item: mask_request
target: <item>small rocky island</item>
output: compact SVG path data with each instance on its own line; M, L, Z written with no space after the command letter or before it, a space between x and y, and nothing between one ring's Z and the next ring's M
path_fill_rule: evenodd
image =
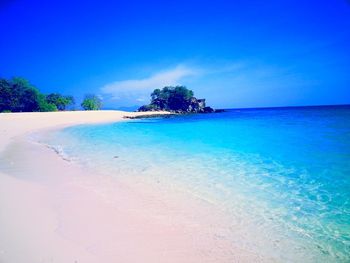
M207 113L220 112L223 110L214 110L213 108L206 106L205 99L197 99L194 95L193 91L188 89L184 86L168 86L161 89L156 89L152 92L151 97L151 103L147 105L141 106L138 110L139 112L152 111L168 111L176 113Z

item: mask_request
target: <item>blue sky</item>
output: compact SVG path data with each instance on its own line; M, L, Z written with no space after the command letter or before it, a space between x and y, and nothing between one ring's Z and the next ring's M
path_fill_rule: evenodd
M146 104L149 99L149 93L154 89L169 85L182 84L193 90L197 97L204 97L210 105L219 108L334 104L350 104L350 2L345 0L319 1L276 0L226 1L182 1L125 1L60 1L12 0L0 2L0 27L2 36L0 43L0 77L21 76L27 78L45 93L56 92L73 95L79 100L86 92L102 95L106 108Z

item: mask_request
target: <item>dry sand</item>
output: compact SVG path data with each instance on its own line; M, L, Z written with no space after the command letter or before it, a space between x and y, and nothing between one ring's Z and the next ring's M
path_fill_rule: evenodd
M225 224L225 218L211 206L202 201L180 196L172 198L156 192L149 186L133 186L106 176L94 174L80 166L63 160L53 151L40 145L28 141L25 135L32 132L78 124L121 121L125 115L134 116L141 113L129 113L118 111L97 111L93 112L73 112L0 114L0 262L10 263L53 262L250 262L265 261L250 251L234 246L225 238L226 232L218 226Z

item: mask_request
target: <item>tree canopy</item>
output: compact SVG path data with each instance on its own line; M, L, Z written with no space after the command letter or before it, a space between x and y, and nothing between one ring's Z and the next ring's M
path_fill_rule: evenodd
M74 98L71 96L64 96L58 93L54 93L47 95L43 94L34 86L27 80L23 78L15 77L11 79L0 78L0 112L22 112L45 111L49 111L66 110L67 106L74 104Z
M46 96L43 94L26 79L22 78L15 77L10 80L4 79L0 79L0 112L6 111L17 112L40 111L53 111L58 110L56 106L46 101Z
M138 111L155 111L162 110L181 113L209 113L215 111L210 107L206 107L205 103L205 99L198 99L194 97L193 91L188 89L184 86L167 86L161 89L155 89L151 94L151 103L148 105L141 106Z
M163 110L186 110L187 107L190 102L190 99L194 96L193 91L188 89L184 86L177 86L173 87L171 86L167 86L162 89L155 89L151 94L151 103L150 105L156 106Z
M102 105L102 101L98 96L91 94L87 94L87 96L86 94L82 103L81 102L81 107L85 110L97 110L101 109Z
M57 108L57 109L61 111L66 110L66 109L69 105L73 105L75 102L74 98L71 96L64 96L58 93L52 93L46 96L47 103L54 104Z
M155 89L151 94L151 103L142 107L141 106L141 110L159 110L182 111L187 111L189 106L191 103L191 99L196 99L192 96L194 96L193 91L188 89L184 86L167 86L162 89Z

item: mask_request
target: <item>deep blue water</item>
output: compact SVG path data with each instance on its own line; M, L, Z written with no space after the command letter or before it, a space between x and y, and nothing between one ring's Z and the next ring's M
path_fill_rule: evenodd
M232 218L232 239L248 240L244 246L267 255L272 255L280 261L329 262L350 262L350 106L333 107L309 107L230 110L224 113L195 115L129 121L102 125L85 125L68 128L51 134L46 142L62 150L62 153L89 166L109 172L113 176L134 176L148 178L176 187L216 205Z

